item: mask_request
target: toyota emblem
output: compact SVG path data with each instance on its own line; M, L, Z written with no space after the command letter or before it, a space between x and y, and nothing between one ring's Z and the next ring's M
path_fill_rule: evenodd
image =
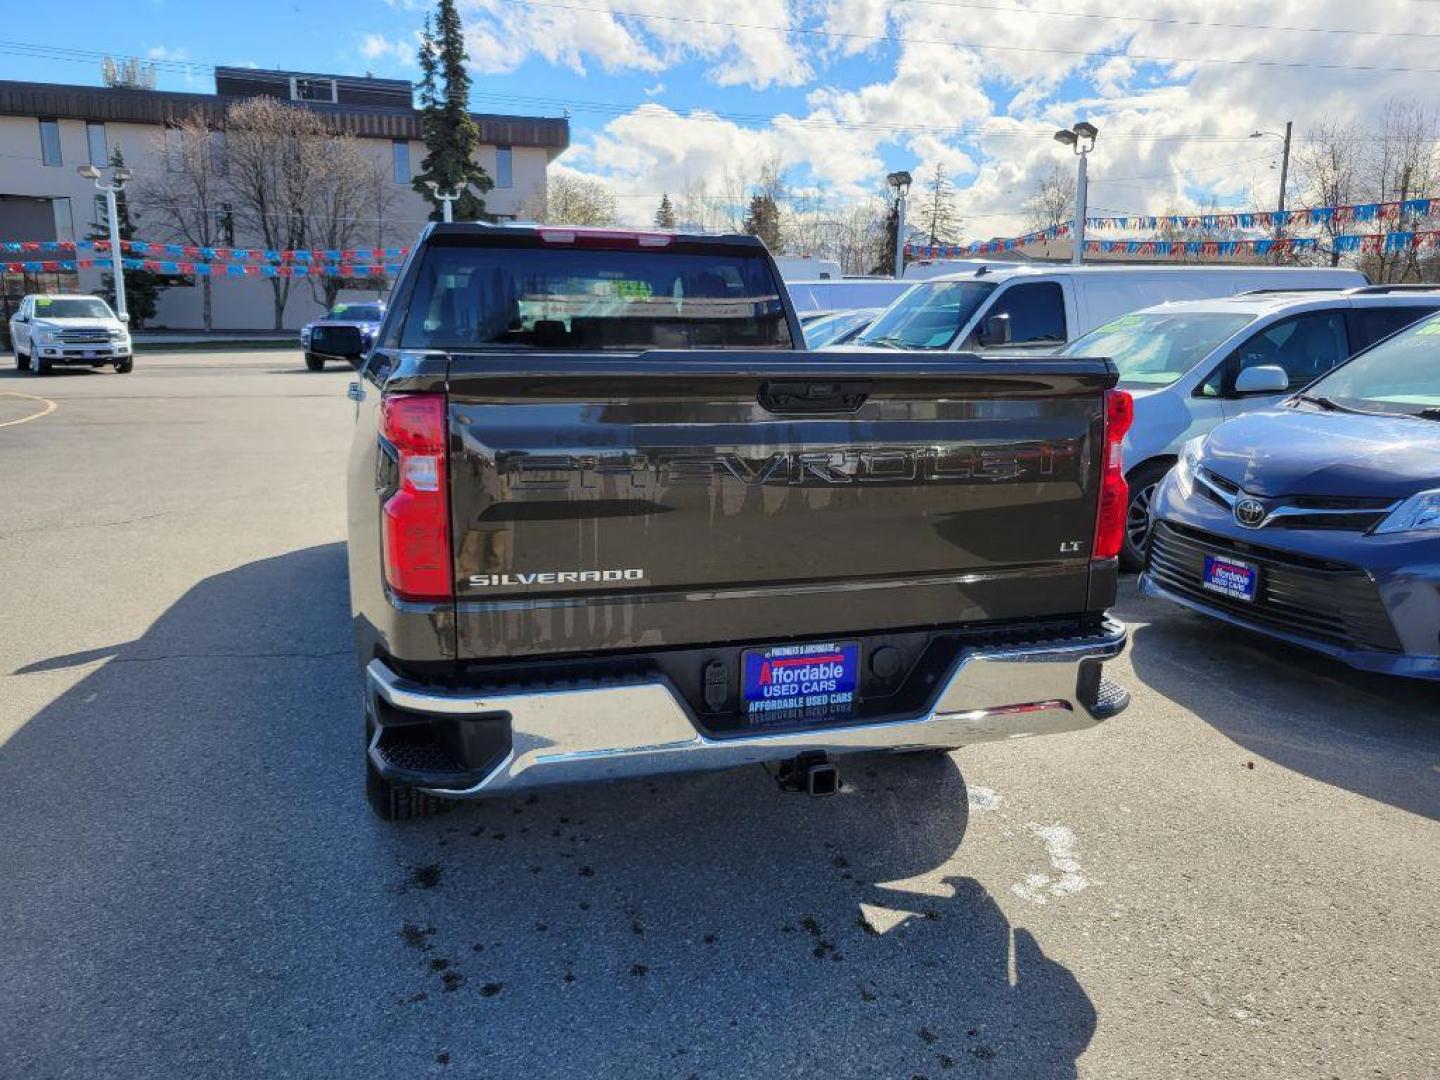
M1235 503L1233 511L1235 519L1239 525L1249 528L1259 528L1264 521L1267 515L1266 509L1263 504L1253 498L1242 498Z

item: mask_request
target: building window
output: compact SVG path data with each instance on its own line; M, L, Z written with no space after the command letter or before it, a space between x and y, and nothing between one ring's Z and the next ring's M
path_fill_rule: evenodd
M71 199L67 197L58 197L50 200L53 217L55 239L61 241L75 241L75 235Z
M513 186L512 171L512 148L508 146L499 146L496 152L496 168L495 187L502 189L509 189Z
M392 140L393 179L395 183L409 185L412 178L410 163L410 148L407 140Z
M62 165L60 134L57 120L41 118L39 122L39 129L42 163L47 166L58 166Z
M102 168L108 167L110 163L105 123L87 122L86 130L90 165Z
M218 243L222 246L235 246L235 234L233 208L231 203L222 202L215 213L216 221L216 235Z
M338 99L335 79L292 76L290 81L291 85L291 99L297 101L336 103Z

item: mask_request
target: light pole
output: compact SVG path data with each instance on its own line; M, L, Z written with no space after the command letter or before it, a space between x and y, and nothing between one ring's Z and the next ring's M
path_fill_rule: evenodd
M107 211L110 248L116 303L116 313L121 321L128 321L117 203L117 195L132 176L132 172L123 166L110 168L112 183L102 183L100 169L91 164L77 167L78 174L93 181L98 190L105 194Z
M904 265L904 256L903 251L906 220L907 198L913 179L908 171L897 171L887 175L887 183L896 193L896 223L894 273L896 279L903 279Z
M442 191L437 181L427 180L426 184L432 191L434 197L443 203L442 212L444 223L452 223L452 203L457 200L461 194L460 190Z
M1278 212L1283 213L1286 207L1286 194L1288 178L1288 171L1292 141L1293 121L1286 121L1284 134L1256 130L1251 133L1250 138L1274 137L1282 140L1283 146L1279 192L1277 207ZM1277 222L1277 235L1280 227Z
M1072 264L1079 265L1083 263L1088 193L1088 154L1094 148L1099 129L1087 121L1076 122L1072 129L1058 131L1053 135L1056 141L1071 148L1079 158L1072 235Z

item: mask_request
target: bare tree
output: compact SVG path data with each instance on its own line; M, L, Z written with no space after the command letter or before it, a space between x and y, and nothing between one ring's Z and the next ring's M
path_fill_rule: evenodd
M549 175L545 197L527 202L524 212L535 220L545 223L584 226L608 226L616 224L618 217L616 197L607 185L598 180L561 173Z
M163 163L160 171L146 174L133 188L135 202L168 240L202 248L233 244L233 226L226 195L227 186L225 145L222 137L211 130L198 110L172 127L155 133L152 142L152 158ZM209 275L200 275L203 326L207 331L213 328L212 280Z
M1362 127L1354 121L1323 125L1308 132L1297 148L1295 163L1303 202L1313 207L1364 203L1392 203L1435 194L1440 185L1440 128L1434 111L1413 103L1390 101L1378 121ZM1434 275L1434 260L1424 259L1418 250L1367 252L1359 256L1358 265L1376 282L1423 280ZM1410 231L1434 226L1403 208L1400 214L1375 224L1336 219L1322 225L1323 233L1329 237L1356 232ZM1337 266L1344 256L1331 248L1329 263Z
M1440 177L1440 161L1437 157L1437 140L1440 136L1435 112L1418 104L1391 100L1385 108L1369 171L1373 185L1371 199L1382 204L1434 193ZM1420 279L1419 252L1412 248L1399 252L1374 254L1363 263L1373 280L1387 282ZM1416 220L1402 211L1399 218L1387 222L1387 227L1406 232L1416 226Z
M393 189L381 167L353 136L340 135L303 142L307 158L304 167L314 180L307 185L309 195L304 208L309 245L325 249L348 249L385 246L383 229L376 229L393 199ZM348 285L344 278L328 275L307 277L313 298L328 310L334 305L340 291ZM372 275L367 281L373 284L379 275Z
M919 208L916 224L931 246L952 244L958 241L961 220L955 205L954 186L941 165L937 163L925 185L925 190Z
M716 200L712 195L708 182L704 179L695 179L687 175L677 202L677 219L680 228L692 231L709 232L723 227L722 216L716 211Z
M1023 205L1029 229L1036 232L1055 228L1070 223L1074 213L1074 180L1059 164L1052 163L1035 180L1031 194Z
M308 212L315 198L315 186L336 184L337 178L316 173L316 144L330 138L318 113L267 97L257 97L232 104L226 112L227 179L237 221L246 234L268 249L296 249L306 247L310 231ZM294 278L277 276L268 279L274 302L274 329L281 329Z
M1294 164L1300 188L1300 200L1303 205L1314 206L1348 205L1361 201L1362 155L1363 145L1358 125L1351 120L1324 124L1314 129L1297 145ZM1333 250L1333 238L1346 231L1347 226L1332 219L1322 224L1322 231L1332 242L1328 257L1331 266L1339 265L1341 254Z

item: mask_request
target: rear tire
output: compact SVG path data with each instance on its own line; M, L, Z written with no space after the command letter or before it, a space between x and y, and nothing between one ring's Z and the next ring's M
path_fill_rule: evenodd
M1149 529L1149 509L1157 487L1173 466L1173 462L1163 460L1146 463L1135 470L1127 477L1129 488L1124 537L1120 559L1121 567L1129 572L1143 569Z
M133 357L127 357L113 365L117 374L129 374L133 369Z
M325 359L315 354L307 352L304 357L306 366L310 371L315 372L323 370L325 363Z

